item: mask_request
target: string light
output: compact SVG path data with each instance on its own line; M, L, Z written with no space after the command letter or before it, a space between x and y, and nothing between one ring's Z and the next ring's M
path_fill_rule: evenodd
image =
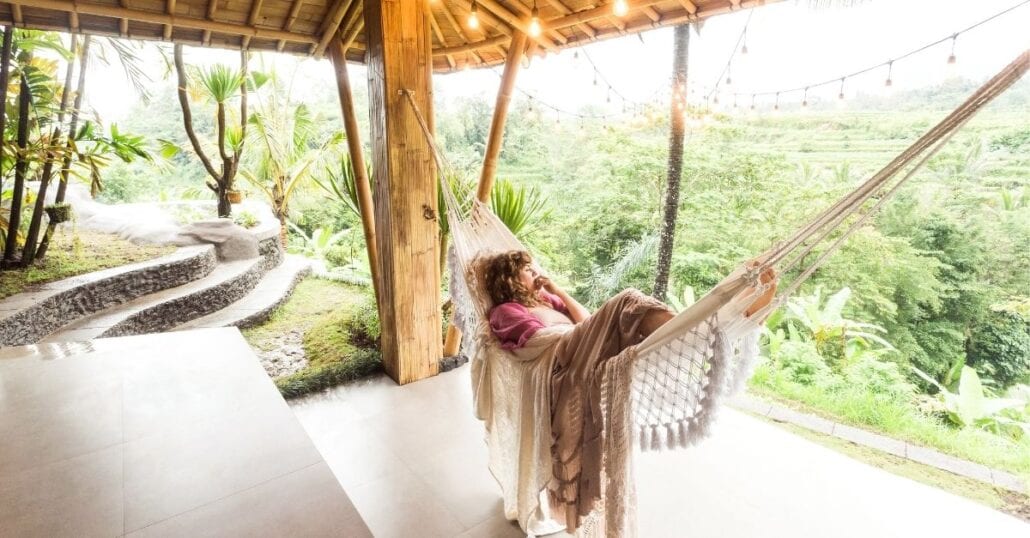
M742 37L743 44L742 45L740 50L740 54L743 55L747 55L748 53L747 39L746 32L747 30L745 26L745 28Z
M727 86L732 86L731 65L727 65L727 71L724 83Z
M948 65L954 65L957 61L955 53L955 47L958 35L957 33L952 36L951 51L947 61Z
M478 14L477 15L478 9L477 2L474 0L472 0L471 4L470 13L467 22L468 27L472 29L476 29L479 25Z
M845 77L840 78L840 87L838 97L839 100L843 100L845 97L844 91Z
M531 20L529 25L528 30L530 36L535 37L539 36L541 32L541 27L539 17L539 13L537 5L535 0L531 12Z
M892 87L893 84L892 77L893 59L887 63L888 68L888 72L887 77L885 81L885 87Z
M754 111L755 107L756 94L752 94L751 99L750 109Z
M621 17L627 14L629 7L626 0L616 0L613 4L613 12L615 16Z
M805 87L803 98L802 102L802 106L807 108L808 104L807 98L808 90L809 88Z
M779 110L779 99L780 93L778 92L777 91L775 99L774 110Z

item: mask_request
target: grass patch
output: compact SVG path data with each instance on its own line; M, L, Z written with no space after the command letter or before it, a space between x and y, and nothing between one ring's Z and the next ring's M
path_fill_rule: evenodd
M958 429L920 413L907 403L883 398L857 390L843 390L828 392L823 388L784 381L776 376L767 376L767 369L759 367L748 389L754 393L796 409L847 424L866 428L891 437L927 447L964 459L1017 474L1024 480L1030 480L1030 437L1016 442L977 428Z
M260 326L244 330L243 335L252 346L267 351L276 345L276 336L288 331L298 330L303 332L303 348L309 365L298 372L275 379L275 383L284 397L291 398L328 388L378 371L383 367L378 346L378 322L370 295L365 289L328 280L309 278L299 283L290 299L272 315L269 321Z
M32 286L105 269L145 261L171 253L176 249L172 246L140 245L119 238L115 235L88 231L72 231L65 229L60 229L55 233L45 258L26 268L0 272L0 299L20 293Z
M815 432L794 424L780 422L758 415L747 413L752 416L764 420L814 442L834 450L854 459L899 476L947 491L1025 520L1030 522L1030 496L997 488L977 480L961 476L930 466L925 465L869 447L856 444L833 436Z

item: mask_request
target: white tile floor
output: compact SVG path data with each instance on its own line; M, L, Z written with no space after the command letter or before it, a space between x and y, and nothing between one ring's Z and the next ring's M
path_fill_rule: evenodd
M726 409L712 438L690 451L637 455L639 536L643 537L742 538L817 538L958 537L1025 538L1030 536L1030 525L1002 513L933 488L875 469L754 418ZM523 537L519 527L503 519L499 490L487 468L487 455L480 424L472 415L468 366L400 388L383 375L292 402L293 410L376 537Z

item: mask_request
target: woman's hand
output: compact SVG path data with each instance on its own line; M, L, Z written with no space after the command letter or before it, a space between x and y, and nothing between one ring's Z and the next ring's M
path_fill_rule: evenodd
M542 275L537 277L534 281L534 286L536 290L545 290L553 294L557 294L560 289L551 279Z

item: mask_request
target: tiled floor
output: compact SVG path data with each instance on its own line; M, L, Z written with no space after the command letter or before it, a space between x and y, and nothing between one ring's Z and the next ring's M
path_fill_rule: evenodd
M246 343L234 328L112 339L76 344L52 344L0 349L0 536L228 536L326 535L369 536L369 532L314 445L274 387Z
M1030 536L1029 524L962 498L870 467L761 421L726 409L712 438L688 451L637 455L639 536L644 537L739 538L912 537L916 536L1018 538ZM481 425L472 415L468 365L430 379L401 387L382 376L339 387L326 393L291 402L294 411L376 537L524 537L519 528L503 519L498 487L489 472Z

